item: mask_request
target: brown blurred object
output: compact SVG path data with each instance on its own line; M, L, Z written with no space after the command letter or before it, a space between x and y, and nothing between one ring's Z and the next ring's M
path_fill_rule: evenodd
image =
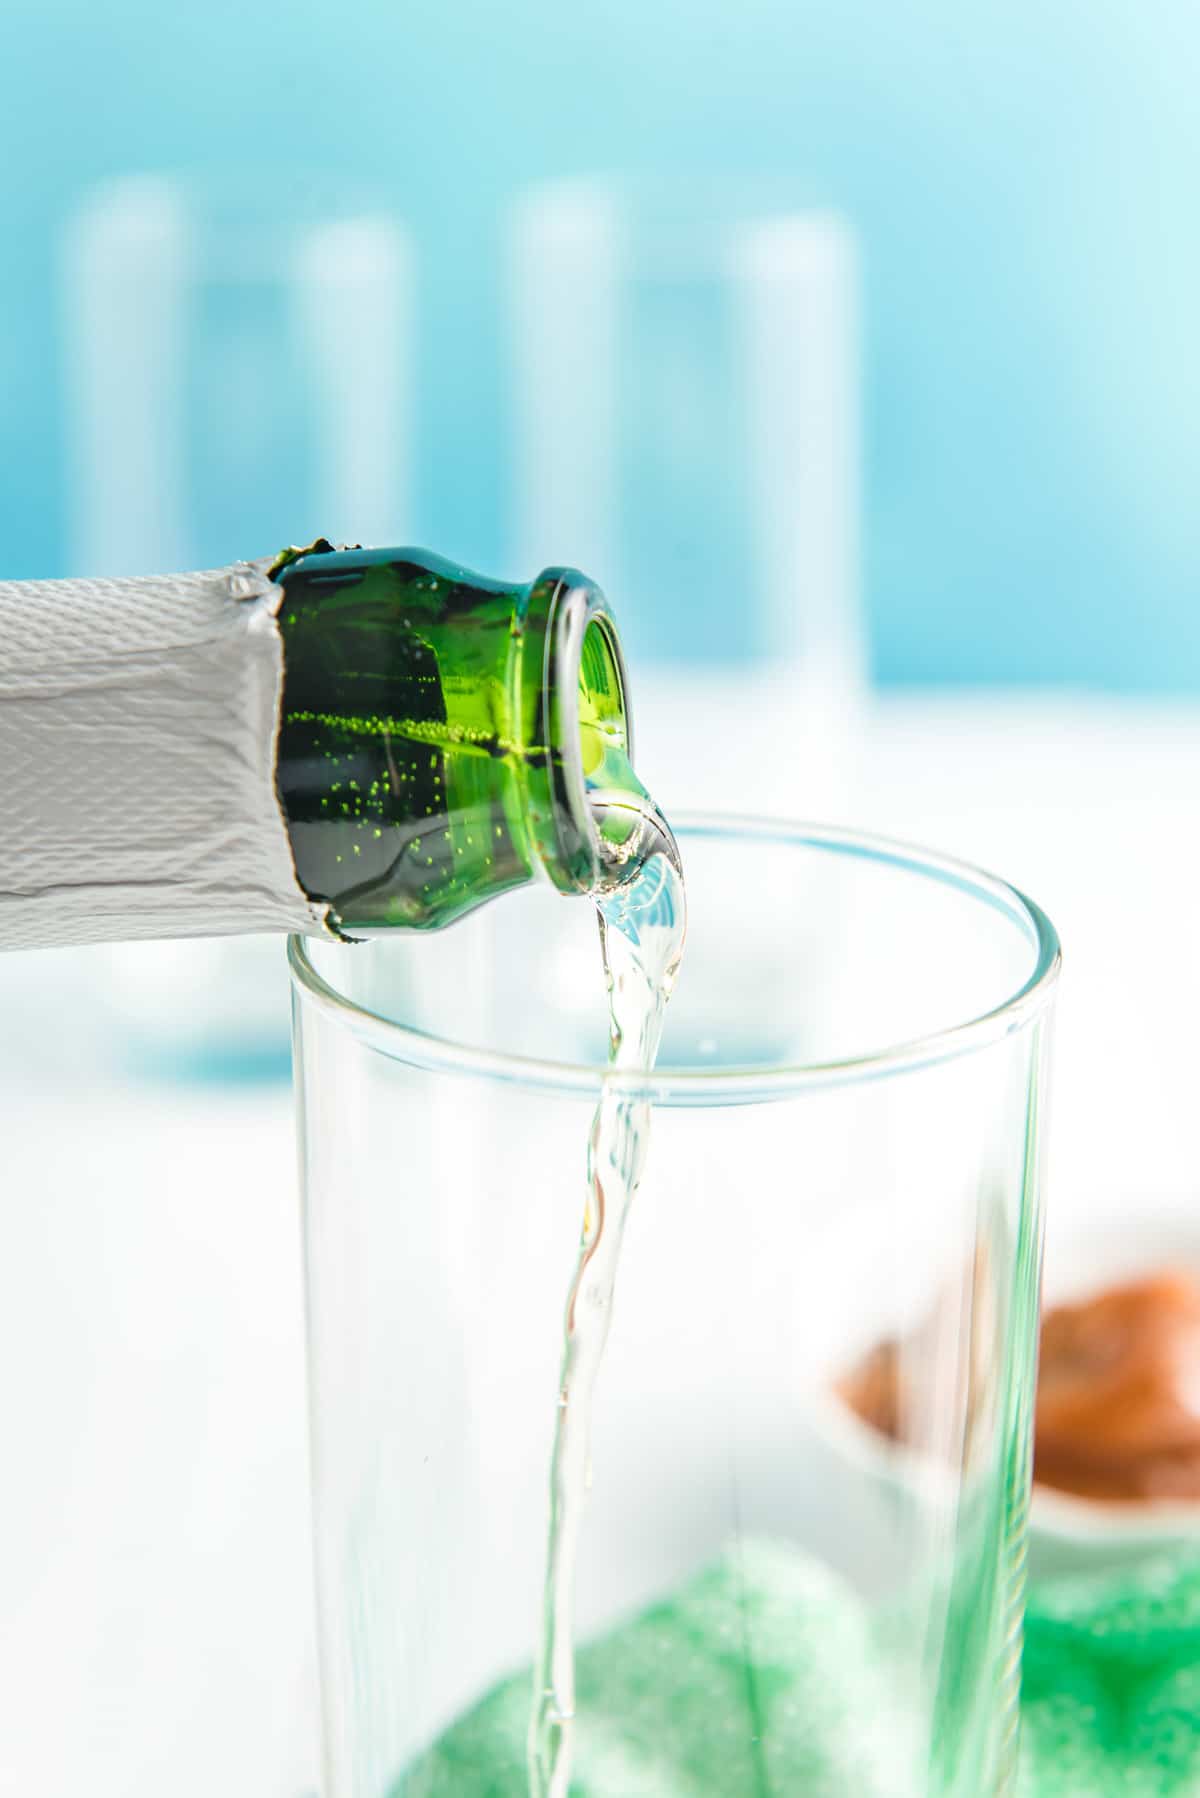
M988 1454L996 1419L997 1372L1001 1350L1001 1312L993 1287L994 1259L983 1244L957 1280L947 1280L927 1314L906 1334L882 1339L836 1384L835 1391L863 1420L885 1436L930 1459L966 1469ZM955 1382L932 1389L925 1373L932 1366L955 1367ZM965 1360L958 1351L964 1334L968 1343Z
M1188 1273L1168 1270L1112 1287L1089 1299L1052 1308L1043 1317L1035 1428L1034 1481L1094 1500L1115 1502L1200 1499L1200 1282ZM910 1337L879 1342L837 1384L836 1390L861 1419L886 1436L918 1449L907 1418L904 1366L907 1355L920 1352L922 1328ZM968 1441L972 1433L972 1405L968 1402Z
M1051 1309L1043 1319L1035 1433L1035 1479L1046 1485L1102 1501L1200 1498L1200 1284L1188 1273L1166 1271L1109 1289L1092 1299Z
M891 1440L900 1440L903 1434L902 1423L901 1345L894 1337L877 1343L835 1386L835 1391L862 1420Z

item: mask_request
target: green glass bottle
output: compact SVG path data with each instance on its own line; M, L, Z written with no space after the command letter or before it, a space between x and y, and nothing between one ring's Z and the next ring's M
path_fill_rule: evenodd
M598 892L620 883L635 867L651 813L630 765L631 737L623 658L613 621L601 591L573 569L551 568L524 587L487 580L425 552L408 549L335 550L323 539L304 550L286 551L270 572L284 592L277 616L284 644L284 678L275 775L300 884L310 899L329 906L331 926L349 936L444 926L484 901L544 875L563 893Z

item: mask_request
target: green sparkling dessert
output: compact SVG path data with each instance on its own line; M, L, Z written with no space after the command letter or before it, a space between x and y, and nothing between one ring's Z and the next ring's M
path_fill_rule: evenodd
M1023 1679L1023 1740L1019 1798L1183 1798L1200 1792L1200 1557L1194 1549L1087 1576L1075 1575L1031 1589L1027 1614Z
M914 1747L892 1695L866 1613L833 1573L783 1545L760 1540L736 1546L678 1593L577 1654L578 1733L571 1798L766 1798L781 1793L836 1798L918 1798L904 1768L912 1766ZM531 1679L526 1672L500 1685L399 1780L388 1798L528 1798L526 1743Z
M738 1545L672 1597L579 1651L578 1751L570 1798L852 1798L926 1798L949 1791L985 1798L998 1788L948 1747L956 1732L953 1714L940 1716L936 1742L924 1742L887 1653L888 1625L828 1570L788 1546L759 1540ZM1200 1557L1195 1550L1091 1576L1075 1575L1031 1590L1027 1617L1017 1798L1187 1798L1200 1791ZM501 1683L400 1777L387 1798L525 1798L529 1673Z

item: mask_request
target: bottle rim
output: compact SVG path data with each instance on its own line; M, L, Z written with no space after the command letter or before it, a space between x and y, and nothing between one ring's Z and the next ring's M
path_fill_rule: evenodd
M682 844L698 839L718 840L734 849L739 842L784 846L884 864L898 872L958 890L965 898L998 912L1023 935L1033 951L1032 966L1020 986L988 1010L921 1036L836 1060L697 1068L659 1063L652 1072L615 1072L603 1065L542 1059L474 1045L419 1029L370 1010L338 990L314 965L306 937L292 935L287 943L294 992L366 1046L392 1060L430 1071L480 1076L543 1091L595 1095L602 1087L672 1108L758 1103L915 1072L980 1051L1037 1024L1049 1012L1062 966L1058 932L1041 908L1018 889L970 863L896 839L817 824L714 814L686 814L674 822Z
M540 869L560 892L592 893L619 880L628 869L616 846L605 840L589 803L583 752L580 699L585 653L589 640L596 643L613 682L605 723L620 736L625 754L633 759L633 733L627 669L613 613L602 590L574 568L554 567L545 570L528 588L529 601L511 673L514 717L529 716L529 707L521 705L521 689L535 684L539 744L524 757L527 806ZM540 666L528 666L528 657L541 649Z

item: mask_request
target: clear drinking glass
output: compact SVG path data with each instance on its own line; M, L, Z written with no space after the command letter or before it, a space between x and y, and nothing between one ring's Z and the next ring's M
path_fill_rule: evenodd
M1041 1236L1039 1168L1047 1041L1059 953L1052 925L1013 888L961 864L881 840L803 826L696 819L680 835L689 894L689 939L656 1073L621 1078L652 1101L649 1161L629 1219L593 1419L592 1468L574 1597L579 1698L573 1793L588 1797L973 1798L1010 1791L1013 1777ZM526 1792L525 1739L540 1615L564 1302L580 1240L588 1131L605 1076L607 1001L590 905L530 889L421 941L291 944L307 1260L325 1798L515 1798Z

